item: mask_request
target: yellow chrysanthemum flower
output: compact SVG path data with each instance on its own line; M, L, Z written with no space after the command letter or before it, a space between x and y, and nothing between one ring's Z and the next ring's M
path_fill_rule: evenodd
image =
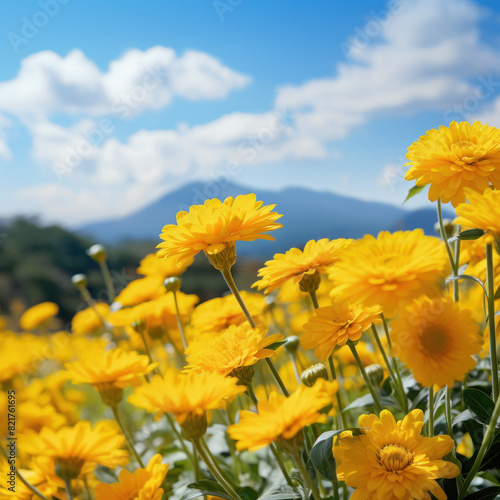
M35 305L24 312L20 319L20 327L24 330L35 330L46 323L58 314L59 308L57 304L48 301Z
M401 421L396 422L394 417L387 409L380 412L380 418L375 415L360 415L359 426L364 432L358 436L353 436L352 431L343 432L334 445L333 452L337 465L337 479L356 489L350 500L372 499L397 500L420 500L429 499L431 493L440 500L445 500L447 496L440 487L437 481L443 478L454 478L461 472L455 464L446 461L442 458L453 450L454 442L450 436L442 435L431 438L421 436L424 416L422 410L413 410Z
M224 376L230 375L238 378L245 386L252 382L253 371L253 365L260 360L274 355L276 351L266 348L275 342L283 339L282 334L276 334L266 337L267 331L263 325L259 325L254 329L247 323L238 326L232 325L224 332L214 339L203 338L190 344L186 352L188 365L185 370L199 372L216 372Z
M475 367L475 361L471 356L481 351L481 339L478 325L473 319L470 311L462 308L450 298L431 299L427 297L422 297L413 301L399 317L391 323L393 348L393 356L400 358L413 372L415 379L424 386L453 386L454 382L463 380L464 375Z
M339 260L331 269L329 276L335 286L333 293L350 300L360 301L368 305L380 305L387 317L394 317L401 305L423 294L431 295L439 290L437 284L439 278L445 275L449 265L445 250L444 243L437 238L425 235L423 229L416 229L412 231L400 231L393 233L383 231L376 237L367 234L363 239L358 240L339 252Z
M122 469L119 474L119 483L108 484L100 483L96 486L96 500L161 500L164 491L161 487L168 470L168 464L161 464L162 456L158 454L153 456L145 468L141 468L131 473L125 469Z
M194 339L201 334L209 332L220 332L225 330L232 325L240 325L247 321L245 316L233 294L222 297L213 298L202 303L196 307L192 315L189 327L189 336ZM267 308L265 297L260 294L241 291L241 296L254 320L260 324L263 320L263 313Z
M44 427L48 427L52 429L57 429L68 423L66 417L58 412L55 407L50 404L41 405L33 401L26 401L19 404L17 408L17 429L20 434L27 429L31 429L38 432Z
M203 250L209 256L217 255L222 251L227 249L234 250L235 241L253 241L257 239L274 240L271 236L264 233L283 227L275 221L282 216L272 210L275 205L262 206L263 202L257 201L255 193L226 198L224 202L217 199L206 200L203 205L194 205L190 207L189 212L182 211L177 214L177 224L165 225L160 236L164 241L157 246L159 257L176 257L179 268L183 266L199 252Z
M500 191L490 189L486 189L482 194L470 189L465 189L466 196L469 203L461 203L456 208L457 217L454 222L468 227L481 229L489 233L495 238L500 238Z
M248 449L253 452L264 447L276 440L287 441L292 440L303 427L314 423L326 421L326 415L318 413L321 409L332 403L334 395L338 389L338 383L330 383L320 378L311 388L302 385L288 397L275 392L271 393L268 401L262 401L257 404L257 413L249 411L240 411L239 423L228 427L227 431L232 440L237 441L236 446L239 451Z
M271 292L290 280L295 284L300 284L305 276L320 275L326 273L328 268L338 259L338 250L346 246L353 241L341 238L330 241L326 238L317 241L313 240L308 241L303 251L297 248L293 248L284 254L279 253L274 255L273 259L265 263L265 267L259 270L258 275L262 279L254 283L251 287L258 287L258 291L264 289L266 294Z
M9 332L4 332L0 337L0 382L9 380L16 375L32 372L36 369L38 362L43 359L42 351L46 344L44 340L31 334L19 335L15 335Z
M129 403L152 412L156 412L156 419L164 413L172 413L186 432L192 431L199 437L205 432L207 424L206 411L225 407L225 399L245 391L245 386L237 386L238 380L233 377L225 377L217 373L209 373L205 372L199 373L192 372L185 374L180 373L176 370L170 368L163 377L155 375L151 382L135 389L135 393L128 398ZM192 439L193 434L185 436Z
M59 496L58 493L59 488L64 488L64 482L56 476L54 463L49 457L34 457L31 461L27 469L21 467L20 471L24 478L26 480L48 498L52 498L52 496ZM0 500L39 500L40 497L33 495L33 492L22 482L16 478L13 485L4 480L0 483ZM3 478L7 478L10 471L10 465L5 461L0 461L0 472Z
M361 304L346 301L332 300L332 305L316 309L315 314L304 325L305 332L300 338L302 347L307 350L315 348L315 356L324 361L328 359L335 347L342 346L348 341L356 341L360 339L363 333L373 324L381 323L382 308L378 306L367 307Z
M105 329L103 321L110 312L110 306L102 302L96 303L97 313L91 306L75 314L72 319L71 324L71 330L74 335L82 335L96 333L103 333Z
M409 147L406 157L409 161L410 167L405 176L405 180L416 180L416 185L421 186L430 184L428 197L430 201L435 201L440 198L443 203L451 202L454 207L464 202L466 197L465 188L470 188L475 191L481 193L491 184L496 188L500 188L500 130L477 121L471 125L467 122L452 122L449 127L440 126L438 130L432 129Z
M156 367L157 363L150 364L148 356L139 354L134 351L127 352L120 348L117 348L103 352L96 350L86 353L81 360L65 364L73 383L77 384L86 383L91 384L98 390L106 404L115 405L121 400L124 388L128 386L138 386L141 382L141 377L149 373Z
M39 456L47 456L53 459L61 472L61 476L70 479L76 478L83 469L87 473L91 472L98 463L111 468L128 463L128 452L122 448L125 442L123 435L108 423L100 421L93 429L89 421L81 421L72 427L64 427L58 430L54 430L44 427L38 435L33 431L27 432L23 435L22 446L25 452Z
M166 291L163 285L164 278L160 275L153 275L131 281L116 297L115 302L119 302L123 306L133 306L156 298L166 293Z
M164 258L166 259L161 258L156 254L149 254L140 261L140 265L137 269L137 273L146 276L162 276L164 279L169 277L178 276L184 273L187 268L192 264L193 260L188 261L181 267L177 267L177 259L174 257Z

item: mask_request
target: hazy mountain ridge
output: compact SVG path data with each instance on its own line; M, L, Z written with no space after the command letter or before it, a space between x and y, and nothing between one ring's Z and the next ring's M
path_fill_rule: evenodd
M297 187L284 189L280 191L256 190L233 184L219 185L200 183L189 184L165 196L148 206L129 216L106 221L88 224L78 229L79 233L87 235L100 242L109 244L127 240L159 240L158 236L164 224L175 223L176 213L181 210L187 210L191 204L201 204L205 199L216 197L223 199L230 196L255 192L258 200L263 200L265 204L275 204L278 212L284 214L280 221L285 227L274 232L275 242L259 241L251 243L240 243L238 247L239 254L271 255L277 252L282 252L294 246L303 246L308 239L331 238L358 238L368 233L375 234L382 230L406 230L422 227L427 234L434 234L433 226L436 221L436 211L431 208L410 211L393 205L377 202L365 201L328 192L320 192Z

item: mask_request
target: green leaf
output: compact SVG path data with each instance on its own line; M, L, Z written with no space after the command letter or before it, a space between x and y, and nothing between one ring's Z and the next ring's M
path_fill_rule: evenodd
M238 493L239 497L243 500L257 500L258 498L258 494L254 489L249 486L244 486L246 487L238 487L234 490Z
M464 498L464 500L494 500L500 493L500 486L491 486L493 487L484 488L476 492L471 494Z
M425 186L418 186L416 185L411 188L410 189L406 198L403 203L405 203L410 199L419 193L423 190Z
M495 300L500 299L500 285L499 285L495 292L494 297Z
M486 233L481 229L468 229L470 230L466 230L462 231L455 236L451 238L448 239L448 242L451 243L457 240L474 240L478 239L484 235Z
M452 421L452 426L454 426L462 422L471 420L475 420L477 421L474 414L471 410L467 409L466 409L454 418L453 423Z
M462 274L461 275L455 276L450 276L444 281L447 283L454 281L460 280L462 279L474 281L480 285L484 291L484 292L487 296L487 292L483 283L481 280L473 276Z
M283 340L281 341L277 341L273 343L266 347L265 348L265 349L276 350L287 342L287 340Z
M365 395L358 398L349 404L343 411L348 411L356 408L372 406L374 402L373 398L370 393ZM382 396L380 399L381 403L384 408L400 408L399 404L394 398L387 396Z
M352 430L354 435L358 435L363 432L358 428L348 428L339 430L325 432L318 437L311 450L310 455L310 459L316 470L326 478L332 481L337 481L336 472L336 465L332 450L333 446L333 440L335 436L347 430Z
M214 481L206 480L203 480L187 485L186 489L184 493L181 498L181 500L190 500L202 496L207 495L211 495L223 498L228 500L232 500L232 497L224 490L220 484Z
M471 388L463 390L463 397L466 408L471 411L475 420L485 425L489 424L492 416L495 404L492 399L483 392L477 389Z
M258 500L294 500L296 499L301 500L305 498L302 488L296 488L286 485L276 487L272 488L263 494Z

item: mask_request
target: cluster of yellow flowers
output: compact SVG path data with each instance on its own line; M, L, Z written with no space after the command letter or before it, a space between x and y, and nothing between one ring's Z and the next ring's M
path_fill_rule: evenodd
M177 215L177 223L164 226L157 254L146 255L137 269L139 276L116 295L108 276L105 247L94 245L88 254L101 265L111 304L92 300L83 274L72 279L88 307L74 314L70 331L53 330L52 321L59 311L57 305L46 301L24 312L17 328L0 320L0 470L0 500L152 500L205 497L235 500L265 498L384 500L462 499L479 488L500 489L500 468L479 476L499 440L496 425L500 415L497 337L500 332L498 310L500 275L500 131L485 124L455 123L429 132L409 147L407 179L429 188L429 200L438 202L440 237L425 235L423 230L386 232L357 239L321 239L276 255L261 268L252 287L264 293L239 290L231 271L237 260L236 241L273 240L269 233L282 227L273 205L266 206L252 194L209 200ZM201 302L198 296L181 292L183 275L201 250L226 281L230 294ZM440 205L451 201L458 215L453 224L444 224ZM479 421L485 431L471 436Z

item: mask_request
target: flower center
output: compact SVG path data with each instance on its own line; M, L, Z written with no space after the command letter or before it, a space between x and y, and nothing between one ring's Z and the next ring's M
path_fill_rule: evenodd
M451 149L454 154L459 158L466 163L470 164L476 161L476 152L477 146L474 142L466 140L462 140L456 142L451 145Z
M378 453L378 459L380 464L389 472L398 472L403 470L413 462L413 453L409 452L405 447L398 445L385 445Z
M432 355L436 354L440 355L446 352L448 347L448 337L444 331L437 328L431 328L423 332L420 339L423 350Z

